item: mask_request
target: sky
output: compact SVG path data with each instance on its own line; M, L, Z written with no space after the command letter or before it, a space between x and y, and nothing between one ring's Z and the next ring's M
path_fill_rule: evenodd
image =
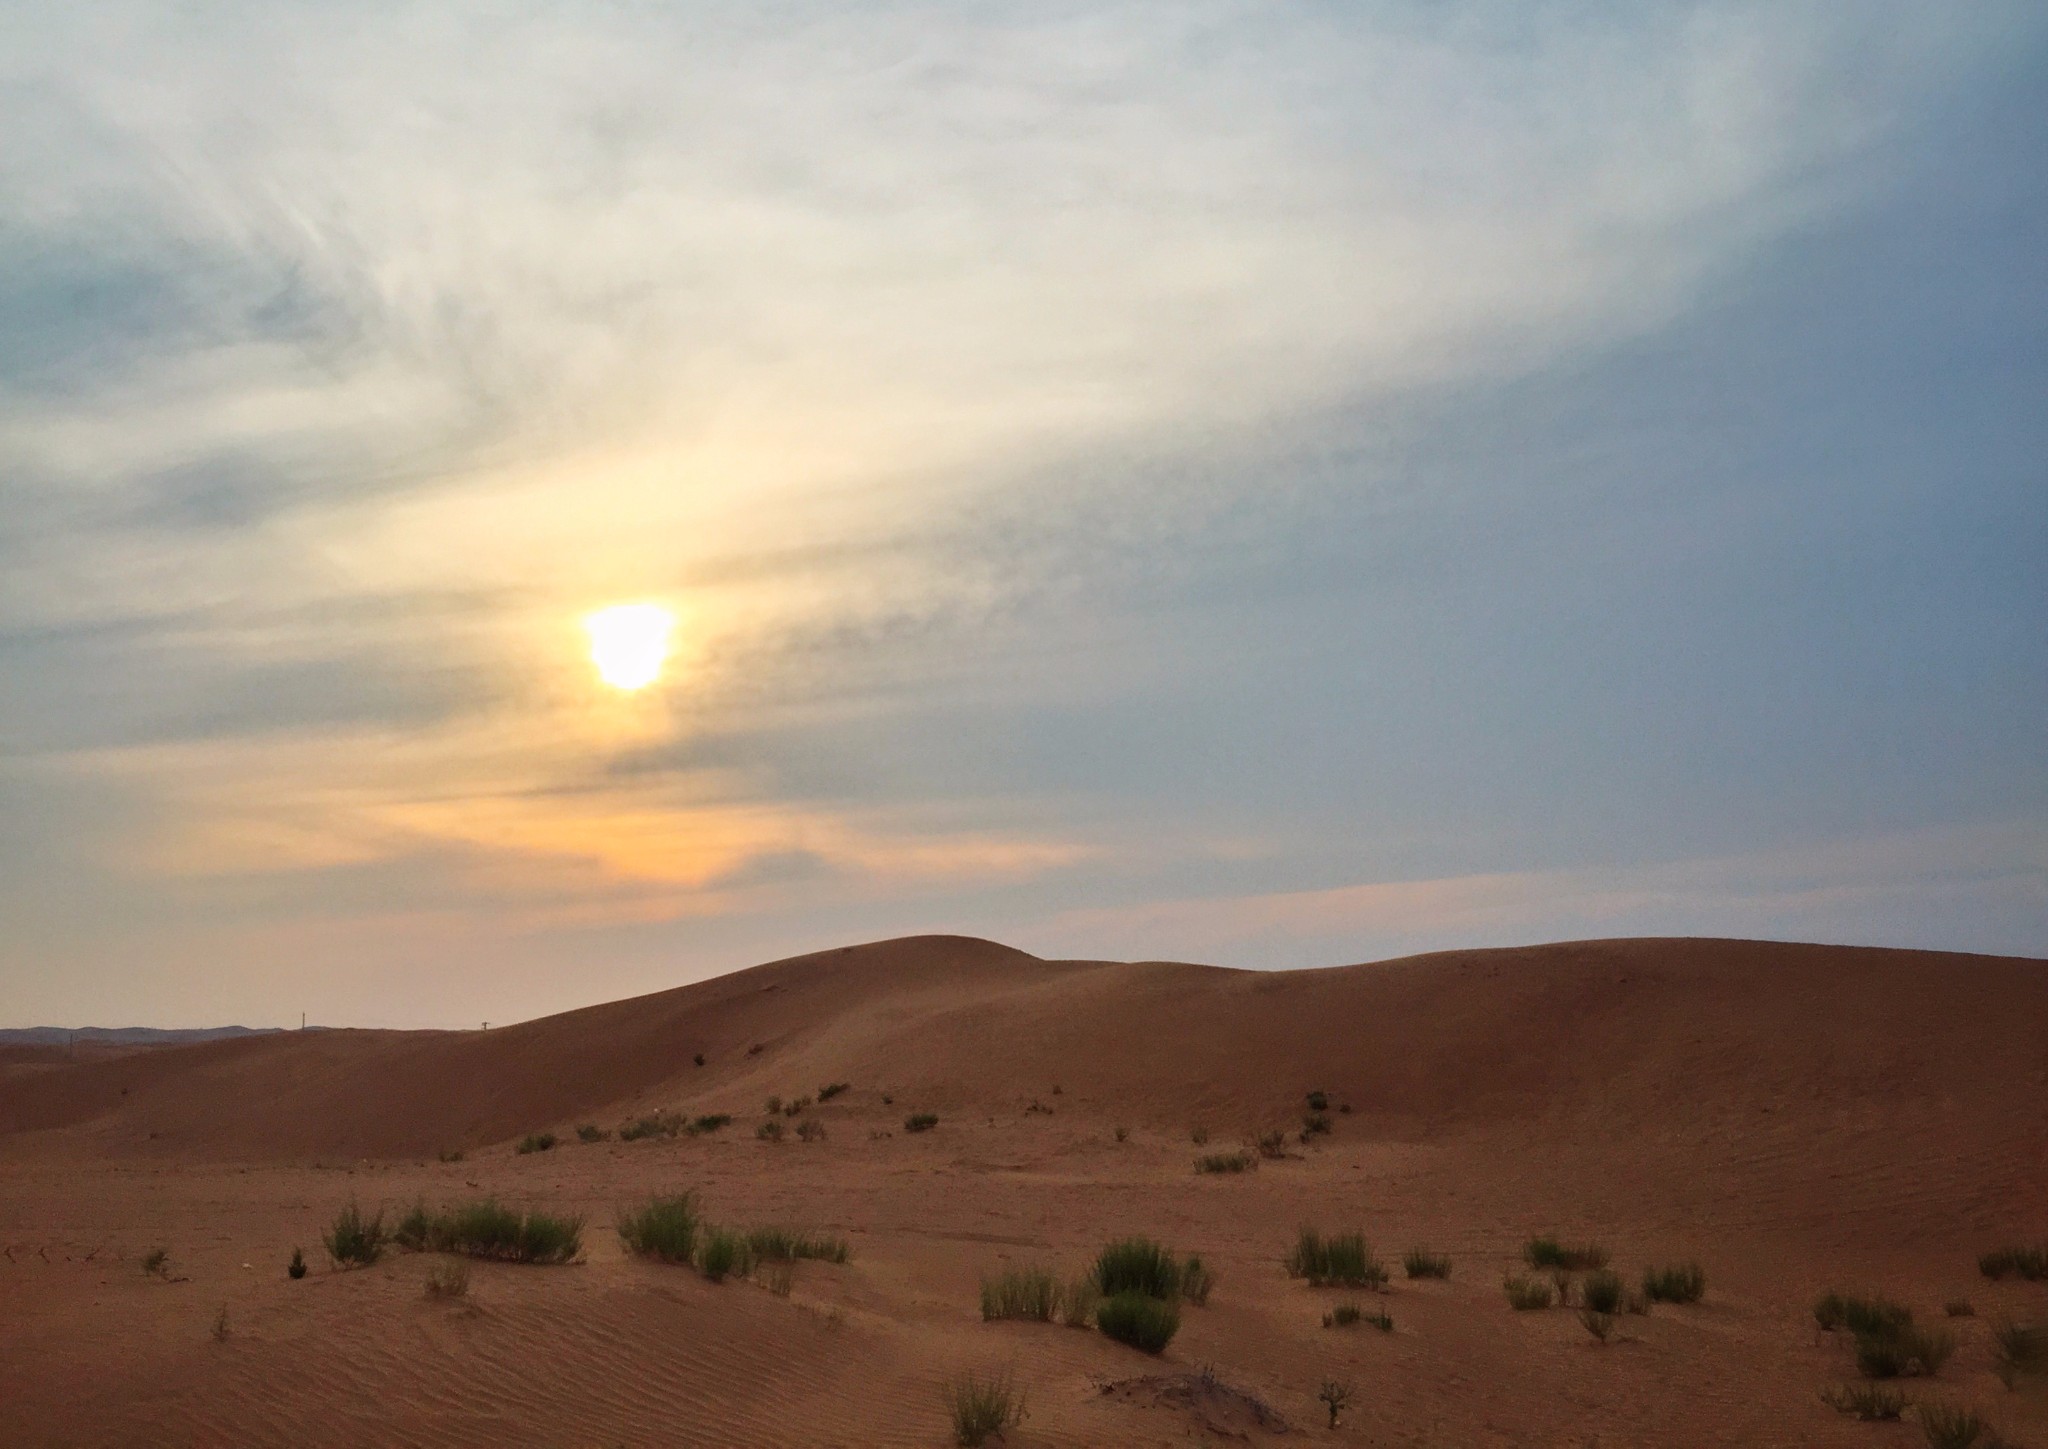
M24 4L0 4L0 1024L448 1026L521 1019L861 939L958 930L1050 955L1313 967L1439 949L1606 936L1706 934L2048 955L2048 12L2028 3L1488 4ZM616 603L657 603L676 619L661 679L629 693L598 677L583 620Z

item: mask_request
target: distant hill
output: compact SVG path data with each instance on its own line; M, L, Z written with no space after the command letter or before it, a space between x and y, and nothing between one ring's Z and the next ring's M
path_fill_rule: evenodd
M141 1027L117 1028L90 1027L77 1029L49 1027L0 1029L0 1046L66 1045L71 1042L132 1046L168 1046L229 1038L272 1034L280 1030L276 1028L253 1029L237 1025L188 1029L161 1029Z

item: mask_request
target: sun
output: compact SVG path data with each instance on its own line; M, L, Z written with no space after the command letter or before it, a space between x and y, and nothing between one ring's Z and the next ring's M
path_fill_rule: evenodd
M626 692L642 689L657 680L669 653L669 637L676 619L670 611L652 603L633 603L605 608L587 616L583 622L590 639L590 656L604 683Z

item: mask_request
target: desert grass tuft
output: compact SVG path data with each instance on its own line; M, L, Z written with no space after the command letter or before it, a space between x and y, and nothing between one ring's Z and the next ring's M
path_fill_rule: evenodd
M1329 1135L1332 1131L1332 1124L1327 1113L1320 1111L1313 1111L1303 1116L1300 1138L1304 1143L1318 1135Z
M785 1135L783 1123L779 1120L772 1119L763 1122L756 1128L756 1137L761 1140L778 1143L782 1141Z
M1182 1266L1180 1291L1182 1299L1197 1307L1205 1307L1216 1282L1215 1276L1204 1264L1199 1255L1190 1255Z
M1096 1307L1095 1318L1099 1330L1114 1340L1155 1355L1164 1351L1179 1328L1179 1309L1176 1301L1133 1290L1105 1295Z
M822 1104L850 1090L850 1084L844 1081L821 1085L817 1091L817 1101Z
M1683 1304L1697 1303L1704 1295L1706 1281L1703 1269L1695 1261L1681 1264L1653 1267L1645 1271L1642 1282L1643 1295L1650 1301Z
M287 1270L289 1278L295 1281L302 1279L306 1276L308 1269L304 1257L302 1249L295 1246Z
M1979 1260L1980 1271L1984 1277L1996 1281L2008 1277L2016 1277L2029 1281L2048 1281L2048 1243L2043 1245L2006 1247L1983 1254Z
M604 1129L593 1124L581 1124L576 1130L579 1141L586 1143L593 1143L605 1140L610 1134Z
M1051 1272L1040 1268L1007 1269L996 1277L983 1279L981 1283L981 1310L984 1321L1019 1320L1052 1322L1059 1309L1062 1293L1060 1285Z
M747 1235L740 1231L719 1227L710 1227L703 1230L698 1253L698 1269L708 1279L714 1282L722 1281L728 1276L743 1276L752 1271L754 1261Z
M973 1449L1021 1422L1024 1416L1024 1395L1014 1387L1011 1372L1004 1370L982 1379L970 1371L951 1381L945 1388L945 1399L952 1422L955 1444Z
M1603 1269L1609 1264L1609 1254L1604 1247L1591 1244L1565 1245L1549 1235L1530 1239L1524 1250L1524 1260L1532 1268L1561 1270L1571 1273Z
M1171 1252L1156 1242L1141 1236L1111 1242L1100 1251L1090 1274L1099 1292L1106 1298L1135 1291L1161 1300L1179 1297L1182 1285L1182 1267Z
M1403 1266L1407 1277L1411 1279L1432 1279L1447 1280L1451 1275L1451 1259L1446 1255L1435 1254L1422 1247L1410 1248L1403 1258Z
M1384 1288L1390 1274L1373 1254L1362 1233L1322 1235L1317 1229L1304 1227L1299 1232L1296 1244L1283 1261L1291 1277L1305 1278L1311 1286Z
M1060 1309L1061 1322L1068 1327L1085 1328L1092 1326L1094 1313L1102 1295L1091 1278L1085 1275L1067 1282L1062 1291Z
M1313 1090L1306 1093L1304 1099L1309 1110L1317 1112L1327 1111L1330 1105L1327 1093L1321 1090Z
M1556 1299L1552 1285L1540 1279L1526 1278L1512 1273L1505 1276L1503 1282L1504 1290L1512 1308L1517 1311L1547 1310Z
M731 1123L733 1119L730 1114L723 1113L701 1114L690 1121L686 1130L693 1136L717 1132Z
M1596 1340L1603 1344L1610 1340L1615 1330L1616 1321L1614 1313L1583 1306L1578 1313L1579 1321Z
M904 1122L905 1131L911 1133L919 1133L933 1129L939 1124L939 1117L933 1113L916 1113L907 1116Z
M1362 1306L1354 1302L1338 1303L1324 1315L1323 1323L1325 1328L1354 1326L1365 1316Z
M482 1199L428 1214L423 1207L415 1210L420 1218L416 1246L428 1250L502 1261L532 1264L558 1264L572 1261L581 1250L583 1219L536 1210L524 1212L501 1205L494 1199ZM406 1221L409 1230L416 1225L411 1213Z
M2048 1374L2048 1327L2004 1319L1992 1325L1994 1371L2009 1390L2014 1388L2021 1374Z
M749 1249L756 1258L766 1261L814 1260L842 1264L849 1260L850 1250L846 1240L819 1233L777 1225L753 1227L746 1234Z
M1879 1296L1866 1297L1832 1291L1816 1300L1812 1313L1820 1330L1831 1332L1844 1327L1858 1334L1890 1331L1911 1322L1913 1316L1910 1308Z
M618 1134L619 1140L630 1142L659 1136L672 1137L682 1130L684 1123L682 1117L675 1112L663 1111L637 1119L620 1127Z
M798 1125L796 1134L799 1140L809 1143L824 1140L828 1134L823 1122L815 1118L807 1118Z
M1924 1402L1915 1405L1914 1413L1929 1449L1995 1449L1999 1440L1988 1424L1976 1410L1962 1405Z
M1903 1393L1894 1386L1872 1383L1850 1383L1823 1389L1820 1394L1822 1401L1836 1411L1866 1422L1895 1421L1900 1419L1906 1403Z
M525 1155L552 1150L557 1144L558 1139L552 1131L535 1134L530 1134L521 1140L516 1149L517 1154Z
M1195 1171L1204 1174L1241 1174L1257 1168L1258 1159L1252 1152L1241 1150L1233 1153L1208 1154L1195 1159Z
M776 1296L787 1298L791 1294L794 1284L794 1264L787 1262L777 1262L766 1266L759 1276L759 1280L767 1290Z
M442 1300L465 1297L469 1289L471 1272L468 1263L460 1259L450 1259L435 1265L424 1280L423 1294L430 1299Z
M676 1264L688 1264L693 1260L701 1221L693 1196L688 1193L674 1196L655 1196L640 1208L622 1216L618 1224L618 1233L626 1248L636 1255Z
M381 1257L386 1238L381 1211L373 1218L365 1219L356 1201L352 1200L337 1215L329 1231L323 1235L323 1243L331 1259L337 1264L365 1267L375 1263Z
M1586 1277L1581 1288L1581 1304L1584 1310L1611 1316L1621 1308L1625 1294L1624 1285L1618 1274L1604 1269L1593 1272Z
M148 1251L141 1260L141 1271L146 1275L168 1277L170 1256L167 1247L157 1247Z
M1286 1134L1278 1129L1259 1134L1256 1140L1256 1146L1261 1156L1270 1159L1284 1158L1286 1154Z
M1909 1376L1935 1376L1955 1351L1957 1340L1953 1333L1945 1329L1925 1328L1906 1323L1855 1335L1855 1353L1858 1369L1866 1378L1881 1379Z

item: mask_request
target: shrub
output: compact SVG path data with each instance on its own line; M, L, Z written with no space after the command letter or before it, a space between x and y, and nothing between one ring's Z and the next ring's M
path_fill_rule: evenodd
M1911 1308L1877 1296L1867 1298L1830 1291L1815 1302L1813 1312L1816 1323L1824 1332L1846 1327L1854 1334L1887 1332L1912 1322Z
M1150 1354L1159 1354L1169 1343L1179 1328L1179 1310L1176 1302L1134 1290L1106 1294L1097 1306L1095 1314L1097 1326L1106 1336Z
M555 1147L558 1139L551 1131L537 1134L530 1134L521 1140L516 1149L517 1153L523 1155L547 1151Z
M827 1130L822 1122L814 1118L806 1118L797 1128L797 1137L806 1143L824 1140L827 1135Z
M1388 1271L1373 1255L1362 1233L1323 1235L1310 1227L1299 1231L1297 1242L1284 1261L1289 1276L1304 1278L1314 1287L1329 1286L1383 1288L1388 1280Z
M762 1122L756 1129L757 1139L773 1142L780 1142L784 1136L784 1128L781 1121L772 1119Z
M1905 1406L1904 1396L1897 1388L1886 1385L1867 1383L1852 1383L1823 1389L1820 1396L1825 1404L1841 1413L1851 1415L1865 1422L1894 1421L1899 1419Z
M1947 1330L1922 1328L1909 1324L1856 1334L1855 1353L1859 1371L1867 1378L1881 1379L1905 1376L1936 1376L1956 1348L1956 1336Z
M938 1115L931 1113L914 1113L905 1118L904 1125L906 1132L918 1133L934 1129L939 1123Z
M764 1114L770 1117L780 1115L783 1105L783 1099L778 1095L770 1095L764 1103Z
M1050 1272L1039 1268L1007 1270L995 1278L984 1278L981 1283L981 1310L984 1321L1016 1319L1051 1323L1059 1307L1061 1295L1060 1285Z
M1302 1120L1301 1136L1304 1141L1313 1136L1329 1134L1333 1129L1327 1113L1316 1111L1305 1115Z
M1618 1274L1604 1269L1589 1274L1582 1285L1581 1302L1585 1310L1600 1314L1611 1315L1620 1309L1624 1295L1623 1283Z
M1451 1274L1451 1261L1448 1256L1434 1254L1421 1246L1410 1249L1404 1256L1403 1265L1407 1277L1411 1279L1448 1279Z
M1190 1255L1182 1267L1180 1288L1181 1296L1188 1302L1197 1307L1205 1307L1215 1283L1215 1277L1206 1267L1198 1255Z
M634 1141L656 1136L674 1137L682 1128L683 1120L678 1113L663 1111L649 1116L645 1116L619 1129L618 1135L621 1141Z
M733 1121L732 1115L723 1113L699 1115L689 1123L688 1130L691 1135L701 1135L719 1131Z
M1257 1159L1250 1151L1241 1151L1231 1153L1208 1154L1196 1159L1195 1168L1198 1173L1213 1174L1239 1174L1255 1169L1257 1165Z
M817 1101L822 1104L850 1090L850 1083L842 1081L823 1085L817 1089Z
M510 1262L545 1264L567 1263L580 1252L583 1219L535 1211L522 1214L489 1198L427 1214L423 1207L408 1215L407 1225L416 1227L419 1246L425 1249Z
M1091 1276L1099 1292L1105 1299L1134 1291L1160 1300L1178 1297L1182 1284L1182 1267L1170 1252L1152 1240L1135 1237L1108 1244L1098 1254Z
M593 1143L607 1139L609 1134L603 1129L593 1124L582 1124L576 1129L579 1140L585 1143Z
M1191 1143L1198 1146L1206 1145L1210 1137L1210 1132L1206 1125L1199 1124L1192 1127L1189 1134Z
M1511 1307L1517 1311L1543 1310L1550 1308L1554 1300L1554 1291L1550 1284L1541 1280L1510 1274L1504 1278L1504 1288Z
M1973 1304L1968 1299L1954 1299L1947 1301L1944 1305L1944 1315L1951 1318L1968 1317L1973 1317L1975 1312Z
M696 1052L693 1057L693 1061L694 1065L701 1068L706 1064L706 1055L702 1052Z
M811 1099L807 1097L801 1097L788 1102L783 1109L783 1116L794 1117L805 1111L811 1104Z
M1338 1427L1340 1413L1350 1400L1351 1388L1334 1380L1324 1380L1319 1390L1318 1399L1327 1408L1329 1428L1333 1430Z
M1964 1406L1923 1402L1915 1406L1915 1414L1930 1449L1971 1449L1976 1446L1993 1449L1997 1442L1985 1420L1973 1409Z
M423 1200L416 1200L415 1205L402 1217L390 1236L399 1247L416 1252L426 1250L431 1221Z
M1597 1245L1565 1246L1555 1238L1544 1236L1531 1239L1525 1246L1524 1259L1530 1267L1542 1269L1560 1269L1566 1272L1581 1272L1605 1268L1610 1260L1606 1249Z
M1980 1271L1984 1277L1996 1281L2012 1275L2030 1281L2048 1280L2048 1244L2029 1247L2008 1247L1990 1251L1979 1258Z
M1637 1316L1648 1315L1652 1302L1647 1295L1640 1290L1632 1290L1625 1295L1622 1306L1625 1312Z
M710 1227L703 1232L699 1253L698 1268L704 1276L714 1282L719 1282L729 1275L743 1276L752 1270L753 1260L746 1234L724 1228Z
M1305 1100L1309 1109L1314 1112L1326 1112L1329 1107L1329 1100L1327 1094L1319 1089L1305 1093Z
M773 1295L787 1298L793 1289L794 1281L794 1272L793 1265L787 1262L780 1262L773 1265L761 1276L760 1281Z
M1256 1146L1261 1156L1271 1159L1284 1158L1286 1151L1286 1136L1284 1132L1275 1130L1259 1134L1256 1140Z
M440 1263L430 1270L424 1282L424 1296L433 1299L448 1299L466 1296L470 1281L470 1268L466 1262L456 1259Z
M689 1264L694 1256L701 1221L693 1198L689 1193L675 1196L654 1196L642 1207L621 1217L617 1227L620 1238L631 1253L669 1263Z
M1611 1338L1615 1327L1615 1317L1611 1311L1603 1311L1583 1306L1579 1311L1579 1321L1595 1339L1604 1344Z
M163 1276L168 1277L169 1262L170 1256L166 1247L156 1247L147 1252L141 1261L141 1271L146 1275Z
M1697 1303L1703 1296L1706 1282L1704 1272L1696 1262L1648 1268L1643 1275L1642 1289L1644 1297L1651 1302L1667 1302L1677 1304Z
M760 1054L764 1049L764 1044L757 1042L750 1045L747 1051L747 1055L752 1056Z
M438 1160L443 1163L459 1163L465 1160L466 1154L462 1149L443 1149L438 1154Z
M2048 1328L2026 1324L2007 1319L1992 1325L1994 1370L2008 1389L2014 1388L2020 1374L2048 1372Z
M1126 1125L1119 1125L1114 1128L1113 1136L1118 1143L1122 1143L1128 1141L1129 1129Z
M1101 1296L1092 1279L1084 1275L1069 1282L1063 1290L1061 1300L1061 1320L1067 1327L1089 1328Z
M304 1278L308 1270L303 1255L302 1249L295 1246L293 1253L288 1265L288 1277L293 1280L299 1280Z
M337 1215L330 1231L323 1236L323 1244L334 1263L368 1267L381 1257L385 1240L381 1211L372 1219L364 1219L356 1202L352 1200Z
M1334 1306L1324 1317L1324 1327L1348 1327L1356 1324L1364 1317L1362 1307L1355 1303L1341 1303Z
M1010 1373L1006 1370L993 1374L984 1381L969 1371L953 1381L945 1388L946 1403L952 1420L955 1443L968 1449L983 1445L988 1439L1021 1422L1024 1415L1024 1395L1014 1389Z
M816 1260L842 1264L848 1260L851 1251L845 1240L804 1230L772 1225L752 1228L746 1234L750 1253L759 1260L774 1261Z

